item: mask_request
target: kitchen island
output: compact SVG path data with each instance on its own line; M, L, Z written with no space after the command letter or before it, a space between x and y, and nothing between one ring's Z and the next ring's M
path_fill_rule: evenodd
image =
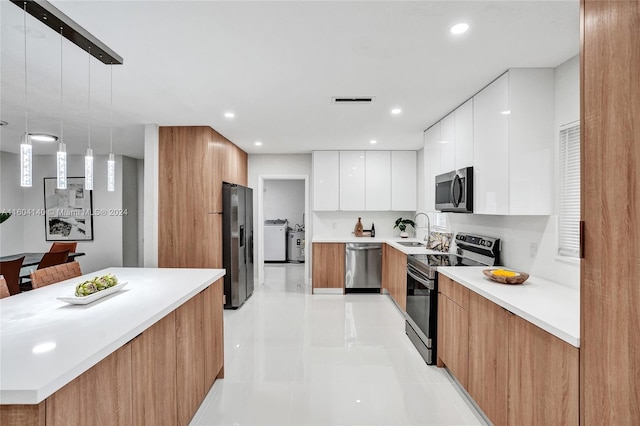
M222 309L224 269L203 269L110 268L0 300L0 424L88 424L95 423L118 424L187 424L216 378L223 375ZM128 284L119 291L86 305L74 305L59 301L57 297L72 296L77 283L109 272Z

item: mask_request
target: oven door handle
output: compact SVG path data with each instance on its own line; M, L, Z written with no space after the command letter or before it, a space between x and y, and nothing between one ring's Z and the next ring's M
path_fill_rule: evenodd
M408 266L407 270L407 274L412 278L419 282L425 286L430 290L435 290L435 286L433 281L417 275Z

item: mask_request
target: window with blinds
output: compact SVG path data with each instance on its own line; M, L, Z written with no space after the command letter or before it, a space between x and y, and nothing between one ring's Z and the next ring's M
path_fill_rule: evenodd
M559 155L560 169L559 221L558 226L558 255L579 258L580 240L579 230L580 212L580 123L573 123L561 128L560 133L560 151Z

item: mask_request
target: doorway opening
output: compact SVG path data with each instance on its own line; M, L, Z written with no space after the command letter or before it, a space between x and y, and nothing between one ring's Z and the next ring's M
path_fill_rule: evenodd
M257 225L259 242L257 249L258 267L258 282L264 284L264 264L279 263L289 263L304 264L304 283L308 286L309 278L309 260L308 256L311 232L309 220L309 175L260 175L258 179Z

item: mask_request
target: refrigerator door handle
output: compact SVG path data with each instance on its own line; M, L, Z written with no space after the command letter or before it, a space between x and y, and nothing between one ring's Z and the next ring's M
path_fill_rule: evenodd
M244 225L240 225L239 230L240 231L239 240L240 247L243 247L245 244L245 227Z

